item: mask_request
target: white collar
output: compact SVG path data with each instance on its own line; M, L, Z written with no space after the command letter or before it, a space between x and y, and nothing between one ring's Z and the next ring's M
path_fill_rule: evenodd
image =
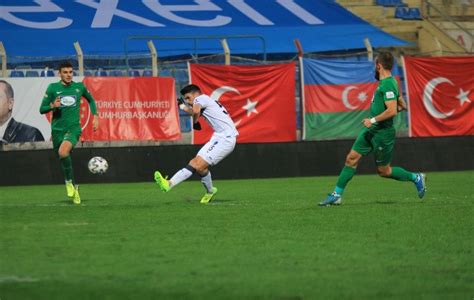
M13 117L12 114L9 119L2 125L0 127L0 139L3 139L5 132L10 122Z

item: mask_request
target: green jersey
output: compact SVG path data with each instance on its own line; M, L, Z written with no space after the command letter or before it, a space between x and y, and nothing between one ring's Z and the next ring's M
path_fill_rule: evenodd
M53 114L51 126L53 131L63 131L71 128L78 127L80 128L80 105L81 97L85 97L89 103L92 114L97 115L97 111L95 101L87 89L82 82L73 82L67 86L63 85L61 81L49 85L43 98L40 108L40 113L43 114L53 111ZM51 108L50 104L54 102L58 96L60 99L61 105L57 108Z
M370 109L370 114L372 118L380 114L386 110L385 101L396 101L399 97L398 83L392 76L380 80L378 87L375 92ZM393 128L393 118L390 118L383 121L379 122L370 128L371 130L375 130L387 128Z

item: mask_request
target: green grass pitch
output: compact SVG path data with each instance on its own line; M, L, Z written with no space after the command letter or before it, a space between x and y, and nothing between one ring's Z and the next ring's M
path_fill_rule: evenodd
M124 184L85 184L81 186L82 206L75 206L64 200L65 186L0 187L0 299L281 299L472 299L474 295L474 198L473 193L474 171L428 174L428 191L423 203L418 199L413 183L403 183L372 176L355 176L345 192L343 206L318 208L317 204L333 187L336 177L321 177L257 180L216 180L215 185L220 189L216 201L208 205L198 204L204 190L198 181L186 182L164 195L154 183Z

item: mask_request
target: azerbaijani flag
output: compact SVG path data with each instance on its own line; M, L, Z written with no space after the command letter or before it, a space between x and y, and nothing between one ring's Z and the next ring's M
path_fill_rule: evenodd
M355 138L363 128L362 119L369 117L369 111L374 92L378 84L374 77L374 62L370 61L319 60L302 58L303 75L304 129L303 140L317 140L347 138ZM406 113L399 113L395 119L394 124L396 129L407 129ZM396 66L392 73L399 82L399 78Z

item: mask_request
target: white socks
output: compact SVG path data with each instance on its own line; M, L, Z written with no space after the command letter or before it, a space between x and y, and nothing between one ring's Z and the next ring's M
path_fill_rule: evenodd
M193 175L194 172L190 171L187 167L185 168L184 168L175 173L171 179L169 180L170 186L171 187L173 187L184 181Z
M184 168L183 168L174 174L172 178L169 181L170 185L170 189L171 188L186 180L193 175L196 171L195 169L188 165ZM208 193L212 193L212 187L213 189L211 173L209 170L204 176L201 176L201 181L205 188L207 192Z
M201 177L201 181L208 193L212 193L212 186L213 188L212 181L211 173L209 170L205 175Z

